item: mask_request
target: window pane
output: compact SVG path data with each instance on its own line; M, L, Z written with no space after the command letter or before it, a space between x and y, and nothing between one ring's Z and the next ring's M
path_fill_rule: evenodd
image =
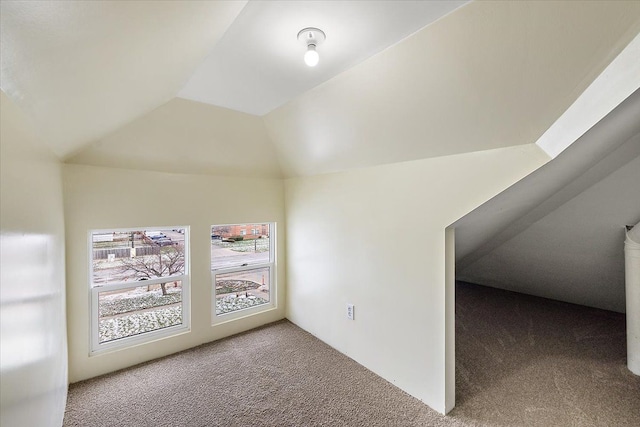
M218 274L215 277L216 315L228 313L267 303L270 301L270 267L262 267L264 268L250 269L232 273Z
M98 298L99 326L99 344L168 327L182 324L182 285L181 281L131 288L114 291L99 292Z
M267 263L270 262L270 228L269 224L240 224L236 225L212 226L211 232L212 262L212 269L217 269L238 266L245 264Z
M183 275L185 271L185 229L154 229L152 230L136 230L116 232L92 232L92 278L93 286L102 286L110 283L131 282L175 275Z

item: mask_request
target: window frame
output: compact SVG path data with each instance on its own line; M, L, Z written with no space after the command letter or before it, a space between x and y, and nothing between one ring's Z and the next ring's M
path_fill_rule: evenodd
M191 331L190 320L190 233L190 226L180 226L154 227L147 226L143 227L114 228L110 229L89 229L88 234L88 240L89 266L88 270L89 298L89 357L112 351L123 349L185 333ZM184 273L141 281L119 282L98 286L94 286L93 256L93 234L114 233L121 233L151 230L174 230L177 229L184 229ZM175 282L181 281L181 296L182 324L176 325L113 340L108 342L100 343L99 330L100 325L99 314L99 293L123 289L128 289L165 283Z
M212 227L259 225L269 225L269 260L266 262L244 262L241 264L225 267L214 268L211 261L210 265L211 275L211 324L213 326L230 321L251 316L277 308L277 258L276 249L277 231L275 222L249 222L245 223L215 224L210 226L210 234L213 234ZM219 275L259 269L269 267L269 302L255 306L226 313L220 314L216 314L216 277Z

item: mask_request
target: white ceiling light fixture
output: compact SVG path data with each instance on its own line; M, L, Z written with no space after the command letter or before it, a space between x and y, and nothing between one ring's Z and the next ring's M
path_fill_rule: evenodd
M319 61L319 55L315 48L326 39L325 33L320 29L312 27L302 29L296 37L307 46L307 50L304 56L304 60L307 66L313 67L317 65Z

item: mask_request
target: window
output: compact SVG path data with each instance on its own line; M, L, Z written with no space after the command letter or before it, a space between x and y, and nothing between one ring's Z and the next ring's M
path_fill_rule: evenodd
M214 323L231 319L263 311L275 307L275 255L274 251L275 231L275 223L259 224L214 225L211 229L211 261L213 292L213 311L212 318ZM246 235L246 228L260 230L261 234ZM241 230L240 235L236 232Z
M91 352L95 353L110 349L120 348L183 332L189 329L189 281L188 227L168 227L164 228L104 230L95 230L89 232L90 250L91 335Z
M244 227L243 229L241 229L240 233L243 237L244 236L248 233L246 233L246 229Z

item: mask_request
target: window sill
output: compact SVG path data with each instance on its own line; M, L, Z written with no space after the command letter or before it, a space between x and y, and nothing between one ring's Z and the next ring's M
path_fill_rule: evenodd
M90 350L89 357L98 356L118 351L137 347L187 334L191 332L191 328L188 326L184 326L180 325L156 331L144 333L144 336L137 336L125 338L103 344L98 349Z
M269 313L277 310L277 306L274 304L263 304L265 305L245 309L230 313L219 315L213 315L212 324L213 327L233 322L262 314Z

